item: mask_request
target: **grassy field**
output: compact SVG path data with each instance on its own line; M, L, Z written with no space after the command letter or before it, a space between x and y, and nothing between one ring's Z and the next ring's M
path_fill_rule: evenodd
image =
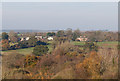
M101 47L106 47L113 48L117 46L118 44L118 42L116 41L112 41L114 42L98 42L97 45Z
M31 48L27 48L14 50L2 51L2 54L10 54L8 53L13 54L24 54L22 55L32 54L34 47L29 47ZM98 42L97 45L103 47L108 47L112 48L117 45L118 45L118 42L114 41L116 42ZM84 42L74 41L70 42L73 43L75 45L84 45L86 43ZM53 51L52 50L51 42L52 43L50 40L49 45L47 45L49 49L49 52ZM81 47L81 49L82 49L82 48Z
M12 50L2 51L2 54L24 54L22 55L32 54L34 47L29 47L31 48L26 48L22 49ZM49 49L49 53L50 51L51 53L52 49L51 45L47 45Z
M49 49L48 53L49 52L53 51L52 50L52 46L51 45L47 45Z
M34 48L35 47L29 47L31 48L26 48L22 49L12 50L2 51L2 54L10 54L8 53L13 54L24 54L22 55L32 54L32 52Z
M73 43L75 45L84 45L86 43L84 42L74 41L70 42Z
M111 41L113 42L109 41L111 42L97 42L98 47L99 46L108 45L118 45L118 42L116 41ZM84 45L85 43L85 42L73 41L71 42L75 45Z
M118 43L117 41L111 41L113 42L110 41L108 42L97 42L97 44L99 47L103 47L112 48L117 47ZM75 45L84 45L86 43L84 42L74 41L70 42L73 43ZM82 49L84 48L79 48Z
M97 45L100 47L104 47L113 48L117 46L118 44L118 42L116 41L111 41L107 42L97 42ZM75 45L85 45L85 42L75 41L70 42ZM51 45L48 45L49 49L49 51L52 51L52 49ZM51 42L53 41L48 41L49 44L53 43ZM84 48L79 48L82 49Z
M118 44L118 42L116 41L112 41L108 42L100 42L96 43L99 45L104 44Z

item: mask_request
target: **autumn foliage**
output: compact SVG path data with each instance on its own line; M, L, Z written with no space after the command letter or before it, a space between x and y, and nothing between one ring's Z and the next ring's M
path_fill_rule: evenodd
M8 50L10 48L9 41L5 39L6 40L1 40L2 51L3 50Z
M25 61L24 64L25 67L31 66L31 67L36 65L36 64L38 60L40 58L34 55L27 55L24 61Z
M96 52L91 52L89 57L85 59L82 63L76 64L76 77L79 78L95 78L93 79L98 78L99 78L101 71L101 59L102 61L101 57L98 56Z

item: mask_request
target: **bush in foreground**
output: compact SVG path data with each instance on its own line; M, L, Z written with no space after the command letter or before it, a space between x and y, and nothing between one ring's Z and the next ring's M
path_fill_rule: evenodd
M48 48L47 46L43 45L39 45L35 46L35 48L33 50L33 54L37 56L42 56L42 55L47 53L49 49Z

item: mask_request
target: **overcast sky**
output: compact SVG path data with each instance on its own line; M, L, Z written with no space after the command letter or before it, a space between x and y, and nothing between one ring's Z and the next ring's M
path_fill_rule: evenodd
M70 2L72 3L66 2L44 2L46 3L40 2L18 2L13 2L9 3L3 3L2 10L3 8L2 15L3 18L2 23L2 28L5 29L10 29L12 30L17 29L32 30L30 29L37 30L54 30L65 29L70 28L75 29L79 28L81 30L111 30L115 31L118 30L118 3L112 2L76 2Z

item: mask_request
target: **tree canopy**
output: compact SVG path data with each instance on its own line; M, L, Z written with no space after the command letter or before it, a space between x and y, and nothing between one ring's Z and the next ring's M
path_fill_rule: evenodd
M39 45L35 46L35 48L33 50L33 54L37 56L41 56L47 53L49 49L48 48L46 45Z
M2 35L2 39L7 39L8 41L8 36L9 38L8 33L4 32L3 32Z

